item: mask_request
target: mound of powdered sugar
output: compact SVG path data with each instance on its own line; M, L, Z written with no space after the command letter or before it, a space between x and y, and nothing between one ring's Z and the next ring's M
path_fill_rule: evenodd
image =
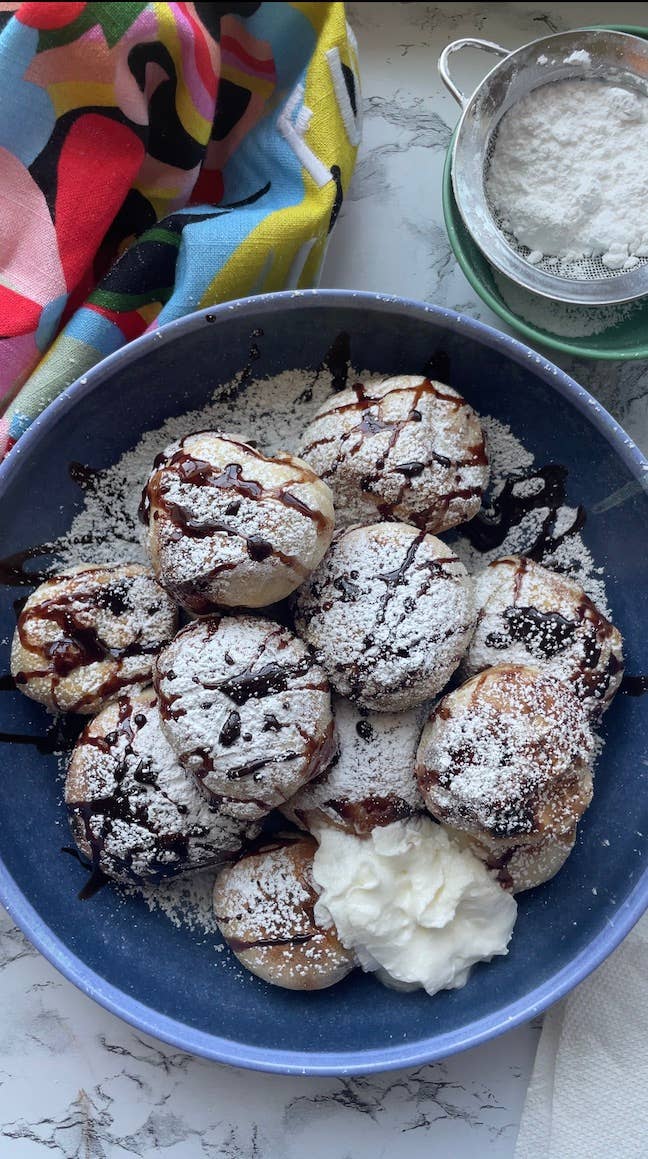
M642 310L643 300L609 306L585 306L559 302L544 298L520 286L493 269L493 277L503 301L512 311L531 324L551 334L568 338L583 338L603 333L634 317Z
M645 94L594 80L566 80L537 87L505 113L498 127L486 181L487 194L504 228L511 231L519 243L530 250L529 260L534 264L548 254L574 263L585 257L599 257L610 270L633 269L648 255L648 236L645 213L645 174L648 163L648 101Z
M275 377L249 383L243 391L220 387L206 407L169 420L159 428L148 432L108 470L98 473L88 472L84 507L56 545L57 563L63 567L85 562L145 561L137 517L141 490L155 457L165 446L193 430L226 430L258 443L269 454L295 449L303 429L331 392L331 376L301 370L287 371ZM212 910L213 870L207 870L136 890L151 909L161 910L173 922L216 939L218 933ZM500 489L511 474L526 475L517 485L533 493L541 493L542 482L534 481L534 460L507 425L488 416L481 420L487 435L492 478L491 493ZM510 527L496 547L483 551L468 540L463 527L447 538L472 575L480 571L495 557L523 553L534 543L550 509L535 508ZM577 529L541 562L568 572L603 610L608 612L601 568L597 568ZM555 514L554 539L558 530L574 525L574 511L565 504ZM350 372L349 381L355 376L369 382L384 376ZM230 962L230 955L221 955L220 962ZM232 969L240 969L231 958Z

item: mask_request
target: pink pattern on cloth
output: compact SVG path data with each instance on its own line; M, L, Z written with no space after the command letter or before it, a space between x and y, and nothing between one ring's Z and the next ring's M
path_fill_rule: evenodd
M83 34L77 41L63 47L57 47L45 50L35 56L25 73L25 79L45 89L52 85L74 83L111 84L113 79L115 49L109 49L102 27L97 25Z
M201 170L201 164L189 170L176 167L162 162L147 155L144 159L138 173L134 186L149 198L154 198L165 215L184 207Z
M221 24L222 36L229 47L222 50L222 63L236 69L237 73L254 76L276 83L276 70L268 43L253 36L236 17L228 15L222 18ZM212 139L208 145L204 168L208 170L222 170L241 143L266 111L267 97L264 93L250 90L250 98L246 108L230 132L221 140ZM261 67L255 67L252 61L257 61ZM236 51L239 45L242 52Z
M129 66L128 57L131 45L146 42L142 36L134 35L131 28L129 36L118 42L113 48L109 47L102 27L98 24L88 30L75 42L44 51L35 56L25 73L25 79L47 90L52 86L76 85L82 84L114 86L115 99L122 112L136 124L147 125L149 120L148 101L152 90L143 92L139 88ZM155 41L157 33L154 26L150 28L149 42ZM166 79L166 74L160 68L160 77Z
M221 24L222 36L226 43L231 39L242 49L246 59L237 55L237 62L242 69L252 75L260 75L272 79L276 79L276 71L270 47L266 41L257 38L245 28L241 20L230 14L223 16ZM255 67L252 61L257 62Z
M0 233L0 283L42 306L66 291L66 283L60 259L57 237L45 196L21 161L7 150L0 146L0 219L2 226Z
M183 71L183 80L199 113L207 120L212 120L214 115L215 97L206 90L195 62L194 35L191 23L183 11L185 4L172 3L169 7L173 12L177 20L179 28L183 29L186 35L179 37ZM217 78L220 70L220 47L216 45L212 38L206 38L209 49L212 69Z

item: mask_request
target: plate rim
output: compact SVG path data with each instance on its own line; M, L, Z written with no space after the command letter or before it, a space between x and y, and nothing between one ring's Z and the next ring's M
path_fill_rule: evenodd
M623 940L648 906L648 868L643 873L612 919L568 964L522 998L460 1028L415 1042L365 1050L309 1053L252 1046L203 1031L153 1009L106 980L68 949L26 898L0 858L0 900L27 938L61 974L89 997L134 1028L183 1051L218 1062L264 1072L310 1076L335 1076L376 1073L433 1062L490 1040L538 1015L591 973ZM52 424L87 395L99 389L106 376L147 354L147 350L206 325L225 321L232 311L258 315L273 314L277 306L292 303L314 308L322 305L385 312L396 308L421 319L441 323L454 332L471 334L477 341L503 353L517 364L532 362L544 383L568 400L604 436L633 475L643 493L648 494L648 460L607 410L567 373L517 339L451 309L393 295L335 289L278 292L240 299L199 310L143 336L103 359L68 387L37 417L0 466L0 503L19 455L34 453Z

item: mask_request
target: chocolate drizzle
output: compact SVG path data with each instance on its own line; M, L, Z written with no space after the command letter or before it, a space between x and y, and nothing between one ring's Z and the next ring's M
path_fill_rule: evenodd
M446 553L434 559L435 542L425 531L391 523L384 537L379 527L366 529L349 528L336 539L331 550L297 600L298 628L318 650L336 688L361 704L371 708L402 695L418 681L434 679L427 660L431 645L440 645L440 652L452 666L448 674L455 668L462 651L453 657L453 637L463 638L472 622L472 612L464 586L466 572L449 547ZM363 627L354 638L349 657L343 661L334 655L326 639L326 616L337 604L357 602L360 606L357 625ZM424 621L417 608L442 580L455 613L444 620L433 615L434 623ZM355 551L365 550L363 538L366 534L376 553L370 568L360 571L348 565L360 560ZM387 666L389 687L375 685L376 667ZM379 559L389 560L388 570L379 571ZM416 671L416 659L420 655L420 669Z
M425 468L425 463L418 461L412 461L395 465L392 469L393 472L401 474L409 478L414 478L420 476L423 472ZM441 456L434 456L438 460ZM448 459L446 465L451 464Z
M261 562L270 557L273 553L274 549L272 543L260 536L254 535L247 537L247 552L251 559L256 562Z
M447 695L433 711L431 720L453 721L418 749L416 775L428 809L438 820L474 834L481 840L504 839L512 844L522 838L557 838L577 822L592 798L590 766L592 735L579 699L561 682L520 665L487 668L461 688ZM488 757L484 760L483 737L488 737ZM539 733L535 720L544 721Z
M256 759L243 764L229 770L227 774L228 781L238 781L250 777L258 778L258 774L269 765L282 764L297 759L300 754L295 751L286 751L288 752L268 756Z
M394 595L395 589L409 581L409 572L413 565L419 549L427 534L422 530L410 543L398 568L378 575L378 579L385 583L385 587L374 622L372 632L365 637L364 645L367 650L375 645L375 632L384 624L389 604ZM430 568L427 580L418 595L422 595L426 589L434 569ZM392 642L392 647L397 647L397 625L395 624ZM357 684L359 674L356 670L353 681ZM436 574L442 574L442 568L438 567Z
M294 718L300 702L292 694L328 693L328 682L312 656L280 625L267 625L257 634L254 654L238 666L228 649L231 620L212 617L185 629L170 648L181 648L181 656L171 653L171 664L183 663L184 648L177 641L189 637L184 646L191 650L190 638L206 642L220 631L227 635L208 662L214 679L204 674L192 677L199 690L180 693L168 692L163 664L158 676L161 718L170 723L195 711L197 698L209 697L201 707L216 714L220 729L216 735L193 728L185 721L179 730L180 763L202 784L210 800L235 812L240 805L257 810L260 817L284 802L291 787L305 782L329 764L337 748L333 722L325 729L318 724L319 707L309 708L305 719ZM263 702L269 697L267 712L264 704L245 710L250 701ZM251 795L251 782L262 785L258 797ZM279 734L289 728L288 738L262 734ZM221 697L232 703L224 713ZM282 764L288 766L285 771L271 772ZM224 666L231 661L231 676ZM249 629L256 631L257 621Z
M335 578L332 585L334 589L340 593L342 602L352 602L360 597L362 593L360 588L356 583L352 582L352 576L346 577L342 575ZM353 578L358 578L358 573L356 572Z
M582 591L573 601L573 619L554 611L544 611L522 602L525 576L536 566L528 556L495 560L488 569L512 569L513 603L498 614L499 625L484 638L484 646L503 652L517 642L521 643L533 659L539 662L551 661L566 652L570 652L560 675L572 683L579 696L591 699L590 709L604 706L611 686L614 693L623 666L621 655L621 641L614 626Z
M73 748L79 734L80 724L76 719L62 716L56 716L43 735L38 736L11 732L0 732L0 744L33 745L40 755L49 755L61 753L69 753Z
M540 528L532 544L524 550L527 557L539 562L554 553L568 537L580 531L585 524L586 514L582 506L578 507L572 520L561 533L556 531L559 514L566 502L567 468L558 464L550 464L540 469L532 468L516 472L508 477L499 491L493 496L489 510L481 511L461 530L472 546L482 553L501 547L513 527L518 526L531 511L546 509ZM538 488L518 487L526 480L539 480Z
M241 732L241 720L240 715L235 709L229 713L228 717L219 734L219 743L224 747L230 747L239 739Z
M243 672L216 683L203 682L205 689L216 689L233 701L239 707L247 703L248 699L261 699L269 695L286 691L292 678L304 675L311 669L313 662L310 655L305 655L302 660L292 665L281 665L274 661L257 668L251 667Z
M76 848L69 846L62 846L61 852L74 857L89 875L87 882L82 888L77 895L78 900L86 901L90 899L111 880L100 868L93 868L91 862L82 856Z
M82 755L84 746L97 749L110 758L109 775L115 786L88 799L68 800L68 810L75 839L82 852L89 851L92 875L79 897L83 899L92 896L107 875L118 880L155 880L173 874L189 862L192 847L203 848L209 853L205 865L216 860L215 850L209 841L209 828L196 823L190 828L160 830L151 807L150 791L164 798L175 810L179 818L187 814L187 805L171 798L160 783L158 774L146 752L139 752L133 747L138 731L147 723L147 716L129 696L123 696L116 703L118 718L114 729L104 736L96 734L96 721L87 726L80 738L78 752ZM153 838L153 848L137 835L143 830ZM132 842L124 840L124 827L132 827ZM145 869L138 868L137 861L144 863Z
M379 490L374 491L375 485L379 483L401 435L410 423L422 421L420 402L426 395L447 404L456 412L467 405L462 397L444 393L439 384L425 377L414 387L394 387L378 398L361 382L354 383L352 387L355 397L352 401L328 408L320 418L346 414L359 415L358 421L354 423L340 436L335 434L315 439L305 446L302 453L306 457L318 447L334 443L339 449L333 463L320 471L321 478L335 477L346 460L356 454L363 441L386 431L390 432L387 446L378 453L373 470L366 473L360 481L362 491L371 495L382 518L392 520L411 489L410 479L420 477L425 470L435 464L453 472L453 485L439 495L436 505L445 513L456 500L472 501L481 495L481 486L460 487L460 471L467 468L487 466L488 461L483 439L467 449L466 458L453 460L430 449L424 459L392 464L388 468L391 473L400 474L403 478L396 499L381 503ZM389 395L411 393L412 399L407 413L403 419L383 419L382 406ZM418 512L407 507L407 520L420 527L426 526L430 519L430 511Z
M275 714L271 713L264 713L264 720L263 731L265 732L269 731L278 732L287 727L288 727L287 723L283 723L279 721Z
M312 878L312 862L316 844L311 836L282 833L275 842L256 848L254 843L231 871L227 871L216 883L214 901L216 921L228 945L250 970L266 980L294 988L311 990L332 984L350 970L355 962L353 956L341 946L333 930L319 927L314 916L318 893Z
M493 633L486 637L485 644L497 650L509 647L512 641L522 641L531 655L548 660L563 651L571 642L578 627L578 621L569 621L559 613L539 611L536 607L510 606L504 610L503 615L507 629L507 634Z
M85 491L95 491L104 475L105 471L101 469L94 468L77 461L71 461L68 466L68 472L70 479Z
M324 801L322 807L336 813L355 832L359 834L369 833L373 828L386 826L398 821L411 817L414 811L410 804L394 794L370 794L359 800L350 800L347 796Z
M100 869L96 867L90 870L90 875L86 883L79 892L77 896L78 900L84 901L89 900L93 897L108 883L109 879L105 873Z
M77 670L93 664L111 661L110 670L98 687L80 695L68 710L77 712L103 698L111 697L127 684L141 683L143 673L125 674L123 665L127 658L157 655L164 640L143 639L140 632L128 643L118 647L110 646L101 635L95 621L97 608L109 610L116 618L132 610L128 578L123 577L103 585L96 582L97 573L103 574L106 570L100 566L67 578L71 589L47 597L45 590L42 599L21 611L17 625L18 637L23 648L38 657L33 668L18 671L14 677L18 687L37 679L48 679L53 703L57 703L57 690L62 680ZM38 624L54 624L58 631L53 639L43 641L38 632ZM160 608L154 597L149 613L154 614Z
M373 738L373 729L371 723L366 720L362 719L357 722L355 728L359 737L365 741L371 741Z
M349 333L341 332L335 338L324 360L324 364L331 374L331 383L333 391L340 392L346 388L349 374L351 355Z
M159 456L143 493L139 509L140 521L149 524L151 511L164 513L168 521L163 533L169 543L190 539L208 539L220 535L244 540L248 557L255 562L264 562L273 556L303 579L309 571L297 556L283 552L268 539L255 533L249 535L230 521L237 516L243 500L259 503L277 503L300 514L312 522L320 534L330 527L329 519L322 511L311 508L289 489L294 485L316 482L317 476L307 468L294 466L294 478L279 486L269 487L245 477L241 463L232 462L221 468L184 451L185 439L180 446L168 459ZM223 572L233 570L238 565L232 560L216 564L197 582L174 584L178 595L197 611L204 612L210 609L209 591L215 579ZM190 494L184 502L173 501L168 495L174 480L190 488L210 489L214 491L214 515L197 517L192 511ZM261 462L275 463L283 460L268 458L251 445L227 436L227 442ZM221 515L217 493L225 493L226 498Z
M34 586L50 578L52 569L26 571L23 565L30 560L49 554L56 548L54 543L33 546L14 553L0 560L0 584L7 586Z
M250 939L250 940L234 937L227 937L228 944L234 953L239 954L254 949L276 947L298 946L311 941L319 931L315 930L310 933L302 935L293 935L285 937ZM232 920L230 918L218 917L219 924Z

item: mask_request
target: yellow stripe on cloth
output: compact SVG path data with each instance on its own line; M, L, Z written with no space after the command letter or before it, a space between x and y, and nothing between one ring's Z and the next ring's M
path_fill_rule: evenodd
M319 184L302 164L305 195L300 204L280 209L270 214L245 238L206 289L199 304L201 308L232 298L281 289L313 285L317 282L326 247L330 217L335 202L337 187L332 177L324 184ZM347 42L347 29L343 4L296 3L291 6L303 12L317 30L318 42L304 80L304 107L313 113L302 139L320 165L329 171L333 165L338 165L343 189L348 189L357 149L349 138L336 95L327 53L332 49L337 49L343 62L358 75Z
M252 74L238 69L232 64L224 63L222 67L221 78L267 100L272 94L275 88L274 80Z
M142 305L137 308L137 312L145 322L148 327L157 317L161 310L162 306L162 302L153 302Z
M111 84L102 84L86 81L49 83L47 91L52 102L57 119L72 109L78 109L98 107L116 107L115 87Z

